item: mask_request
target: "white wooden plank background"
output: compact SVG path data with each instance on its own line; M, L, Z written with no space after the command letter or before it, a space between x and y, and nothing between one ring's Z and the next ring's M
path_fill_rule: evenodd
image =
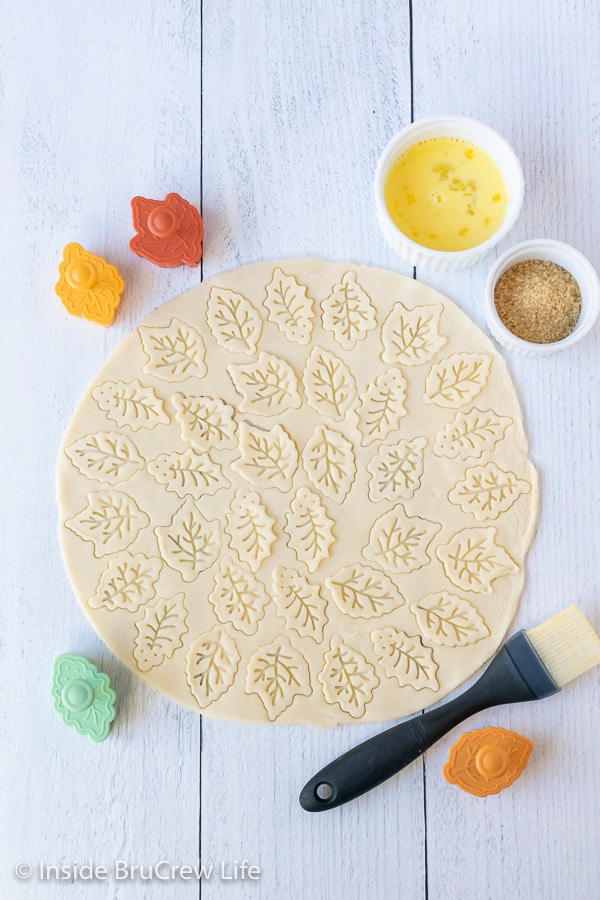
M110 350L155 307L205 277L244 262L303 254L375 264L412 274L387 248L377 230L370 188L378 154L393 132L414 118L445 112L471 115L493 125L511 141L524 166L527 187L523 215L499 251L514 241L541 235L573 242L600 269L598 186L600 182L600 26L596 0L488 0L396 0L155 0L83 4L77 0L5 0L0 28L0 236L4 322L1 359L2 591L0 595L0 789L0 897L213 897L344 900L368 896L409 900L506 900L519 893L540 900L600 899L598 673L592 673L544 703L491 711L473 723L509 726L532 738L536 748L525 774L511 791L480 801L445 784L440 773L452 739L445 740L405 773L347 807L314 816L301 811L296 796L305 779L335 755L379 728L365 725L331 731L218 723L177 708L125 671L92 632L73 597L60 560L55 528L54 461L63 430L83 389ZM600 365L598 329L572 352L540 361L508 359L523 402L531 444L542 482L541 523L528 561L528 581L515 627L530 626L575 598L600 628L600 573L596 534L600 505L598 402ZM129 253L131 195L162 196L174 189L202 207L206 229L202 270L156 268ZM48 686L53 658L65 649L87 655L108 672L119 694L119 715L109 740L97 746L65 728L51 708ZM109 330L66 316L52 290L63 245L72 239L111 259L128 284L117 322ZM13 869L18 862L152 865L162 860L194 866L200 857L206 865L248 860L263 870L257 882L124 880L104 883L17 881ZM482 294L491 256L466 274L417 276L450 295L483 326Z

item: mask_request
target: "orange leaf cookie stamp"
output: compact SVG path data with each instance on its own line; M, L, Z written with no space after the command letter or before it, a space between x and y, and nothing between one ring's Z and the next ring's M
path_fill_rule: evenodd
M463 734L451 748L448 760L442 771L446 781L475 796L482 797L498 793L512 784L523 772L533 748L531 741L514 732L491 726L484 729Z
M124 282L116 268L108 263L102 258L87 251L78 243L70 243L65 246L62 259L59 265L59 279L55 286L55 292L69 313L106 326L112 324L124 290Z
M137 255L161 267L197 266L202 256L202 242L204 234L203 221L197 209L176 193L169 193L163 201L144 198L140 196L132 198L131 203L133 226L136 233L129 243L130 249Z

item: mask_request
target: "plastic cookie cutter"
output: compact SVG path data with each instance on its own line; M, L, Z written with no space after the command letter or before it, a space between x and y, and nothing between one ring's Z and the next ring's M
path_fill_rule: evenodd
M65 246L62 259L59 265L59 279L54 288L56 293L69 313L106 326L113 323L125 285L116 268L102 258L87 251L79 243L70 243Z
M202 242L204 234L203 221L197 209L176 193L169 193L163 201L148 199L138 196L132 198L131 204L133 224L136 234L129 242L130 249L139 256L161 267L197 266L202 256Z
M498 727L491 726L484 729L463 734L451 748L448 760L442 771L446 781L475 796L482 797L498 793L512 784L523 772L533 748L532 742L517 733Z
M116 714L115 705L116 695L110 684L108 676L98 671L96 666L83 657L68 653L58 656L54 664L52 686L52 694L54 701L54 708L60 713L65 724L74 728L81 734L87 735L97 743L106 739Z

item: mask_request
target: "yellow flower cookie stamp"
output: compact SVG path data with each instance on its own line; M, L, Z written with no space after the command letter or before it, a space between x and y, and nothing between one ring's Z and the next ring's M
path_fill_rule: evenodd
M59 279L55 286L55 291L66 309L71 315L78 316L105 326L112 324L125 287L124 282L115 267L102 258L85 250L80 244L72 242L66 245L63 252L63 257L59 265Z

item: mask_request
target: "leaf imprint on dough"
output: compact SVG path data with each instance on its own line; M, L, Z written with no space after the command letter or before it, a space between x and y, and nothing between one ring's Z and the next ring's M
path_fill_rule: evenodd
M271 721L276 720L292 703L296 695L310 696L311 690L309 667L305 658L292 644L287 636L281 635L270 644L261 647L252 655L248 664L246 682L246 691L259 696Z
M239 406L240 412L251 412L258 415L269 416L279 415L290 409L297 409L303 404L299 394L296 375L290 364L284 359L263 351L259 356L257 361L239 365L230 364L227 369L236 390L243 396Z
M240 660L240 656L236 643L222 627L216 625L213 629L200 635L190 643L186 658L186 676L189 687L199 706L204 709L225 693L233 684Z
M375 669L360 652L344 642L341 637L334 635L331 640L329 649L324 656L324 666L318 676L326 701L331 704L339 704L342 710L354 718L363 717L367 704L371 701L375 688L379 685L379 679L375 673Z
M234 417L234 408L220 399L203 396L190 396L179 393L175 393L171 398L176 411L176 418L180 425L183 440L188 441L201 450L220 449L235 447L237 426Z
M142 385L138 379L131 382L115 381L107 381L92 390L92 396L102 411L120 427L128 427L135 431L143 428L152 429L161 424L168 424L170 419L164 408L164 402L158 396L152 387Z
M207 322L218 345L233 353L239 353L249 356L255 355L263 324L259 313L250 301L242 294L226 288L212 287L210 291L207 306Z
M310 572L315 572L322 560L330 556L330 548L334 541L332 529L335 523L328 515L319 495L304 487L300 487L297 491L290 505L290 510L286 515L286 525L283 529L289 537L288 544L295 552L299 561L305 563Z
M143 371L168 382L180 382L192 377L203 377L208 370L205 364L205 346L201 334L189 324L177 318L173 318L167 326L163 327L140 326L138 330L147 361Z
M441 529L441 525L419 516L408 516L403 506L399 504L375 520L371 529L369 543L363 550L364 557L385 569L396 573L407 574L428 564L432 559L426 550L434 537Z
M87 478L113 485L130 479L140 470L144 468L145 462L132 440L125 435L114 432L97 432L78 439L65 449L65 453L75 467Z
M398 301L393 307L382 326L382 341L384 349L382 356L384 362L397 365L415 366L430 362L436 354L447 342L447 338L439 333L440 320L444 309L443 304L434 304L409 308Z
M209 597L219 621L224 624L230 624L236 629L247 635L254 635L258 628L258 624L265 614L265 608L270 599L265 587L246 567L236 562L229 556L225 556L220 559L219 569L214 579L214 585Z
M269 515L258 494L241 488L237 492L226 515L227 521L226 531L231 536L231 546L237 553L241 561L250 567L253 572L257 572L265 558L269 556L272 546L276 539L273 527L275 519Z
M148 471L156 480L160 484L164 485L167 491L174 492L182 499L189 494L197 500L204 495L213 495L221 489L229 487L230 482L223 474L220 465L212 460L208 452L201 452L193 448L188 448L182 452L163 453L147 464Z
M185 593L179 593L171 598L159 600L146 608L143 617L135 624L138 634L136 638L133 653L139 670L143 672L149 671L153 668L162 664L165 659L172 657L176 650L183 646L182 637L188 630L186 623L187 611L184 603Z
M314 346L306 362L303 375L303 385L309 405L321 415L339 421L343 420L356 399L356 386L354 378L348 366L333 353L320 347Z
M514 422L511 418L501 416L492 410L481 410L474 408L466 413L458 412L453 422L448 424L438 433L433 451L437 456L453 459L457 458L464 459L481 457L484 452L493 450L496 444L503 439L507 428Z
M354 349L356 345L365 339L369 331L376 327L376 312L369 296L357 281L356 273L349 271L342 276L342 281L334 286L331 295L321 302L323 326L325 330L332 332L334 337L343 349L347 351Z
M323 637L323 630L328 620L326 613L326 601L321 595L319 586L310 583L306 577L294 569L278 566L273 572L273 597L279 612L285 620L289 628L294 629L302 637L309 637L320 643Z
M464 598L445 591L438 591L427 595L420 600L413 602L410 608L416 619L419 627L425 637L437 644L450 647L459 647L475 643L489 636L490 631L485 621L474 605Z
M391 612L404 604L405 600L397 587L381 570L359 563L339 569L334 575L326 579L325 583L340 610L355 618L375 618Z
M357 411L363 446L367 446L375 441L385 439L391 431L397 430L400 426L400 421L407 411L404 404L406 397L407 383L400 369L392 368L380 375L370 384L361 396Z
M393 627L388 627L380 630L376 630L371 633L371 638L374 648L379 660L389 677L396 678L401 687L409 686L417 690L428 688L433 691L439 691L439 683L437 677L438 665L435 661L432 649L424 645L420 636L411 636Z
M454 585L467 591L492 594L492 583L496 578L519 572L519 567L502 546L495 543L496 529L490 526L486 528L468 528L457 532L447 544L437 547L436 553L443 565L446 575Z
M459 506L464 512L472 515L479 521L498 518L500 514L507 511L518 499L522 494L531 492L531 482L518 478L514 472L504 470L491 461L484 466L478 466L467 469L463 479L456 483L448 495L450 502Z
M131 554L123 551L118 557L111 559L107 567L102 573L95 594L88 599L89 608L111 610L120 609L131 612L137 611L140 607L154 598L156 593L155 586L162 568L162 560L155 557L147 557L143 554Z
M410 499L420 487L424 468L424 452L427 445L427 438L417 437L411 440L400 440L395 444L382 444L367 465L367 469L370 475L369 488L369 496L372 501L377 502L385 500L392 501Z
M292 479L298 465L298 453L295 443L284 428L278 423L270 429L258 428L242 421L239 431L239 447L241 458L232 462L232 467L249 482L260 487L274 487L283 492L289 491L292 485Z
M356 466L354 452L352 444L346 437L339 432L322 425L318 425L306 445L302 454L302 460L304 468L313 485L329 498L341 504L352 487L356 472Z
M80 513L65 522L66 527L85 540L94 544L94 555L98 558L128 548L135 540L140 530L148 526L150 520L147 514L139 508L135 500L127 494L119 491L100 491L87 494L87 505Z
M486 354L470 353L456 353L433 365L428 373L425 384L424 402L446 408L457 408L471 401L484 389L488 380L492 362L492 357Z
M306 286L299 284L295 277L284 273L281 268L275 266L271 281L266 286L266 296L264 300L264 304L268 311L268 319L276 324L289 341L304 346L309 344L313 327L313 301L308 295Z
M221 549L221 535L218 521L209 521L202 514L191 497L188 497L174 515L169 525L156 527L155 529L162 557L169 567L179 572L184 581L189 582L196 580L200 573L211 567L218 557Z

